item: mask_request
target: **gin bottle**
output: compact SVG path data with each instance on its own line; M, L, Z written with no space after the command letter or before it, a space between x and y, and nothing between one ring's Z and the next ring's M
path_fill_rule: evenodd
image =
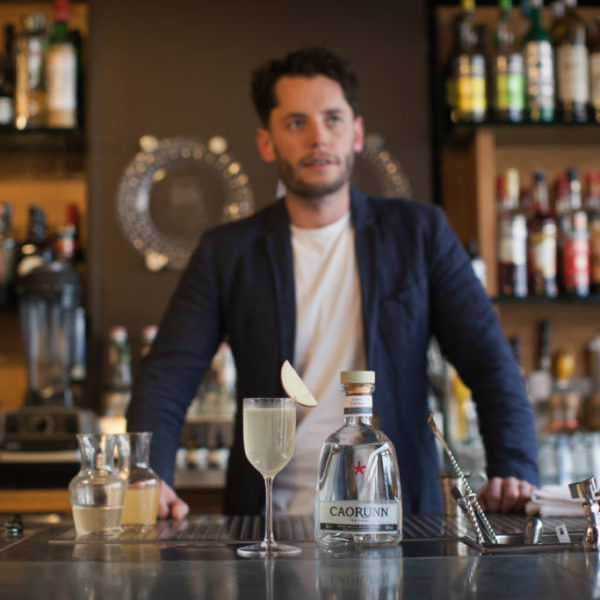
M375 373L371 371L342 371L341 382L345 393L344 406L344 425L327 438L321 451L315 502L315 538L322 547L333 550L340 547L394 545L399 543L402 537L402 511L400 482L394 446L386 435L372 426L372 396L375 386Z

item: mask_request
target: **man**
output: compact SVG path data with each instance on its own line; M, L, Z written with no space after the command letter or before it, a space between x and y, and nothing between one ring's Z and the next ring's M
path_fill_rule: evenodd
M291 361L321 404L317 408L299 411L296 451L292 460L275 481L275 506L281 510L311 513L319 447L327 435L342 424L341 396L337 390L340 370L369 368L376 371L375 412L398 452L405 513L440 511L435 441L426 423L426 349L432 333L473 393L478 406L490 480L480 499L489 511L521 510L537 481L536 449L532 414L519 372L490 303L474 275L467 256L438 207L408 201L370 198L349 187L354 157L362 148L364 133L363 119L356 114L358 80L343 61L326 49L302 49L253 73L253 98L261 123L256 140L262 159L276 164L286 189L285 197L249 218L205 233L172 299L151 352L141 365L129 413L129 428L153 431L152 464L165 481L161 498L160 516L182 517L188 509L170 488L174 459L185 411L220 341L227 335L238 369L238 411L227 481L225 509L228 513L259 513L264 505L262 477L248 464L243 451L241 397L282 395L278 371L285 358Z

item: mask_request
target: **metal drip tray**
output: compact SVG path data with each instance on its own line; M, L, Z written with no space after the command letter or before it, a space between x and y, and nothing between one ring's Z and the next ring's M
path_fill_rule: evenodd
M111 544L142 544L195 545L256 542L262 540L264 533L264 519L259 516L192 516L191 517L180 521L159 521L156 526L141 529L125 528L115 534L107 535L90 534L77 538L72 524L55 529L50 544ZM403 543L432 541L462 541L466 543L477 538L469 525L461 525L442 516L422 516L408 515L403 522ZM274 533L276 539L291 542L314 542L314 522L311 516L284 515L274 517ZM501 542L498 546L523 548L523 531L526 517L518 515L490 515L489 519ZM573 542L579 543L587 525L583 517L550 518L543 520L544 528L542 543L536 545L536 552L544 551L542 545L547 544L567 549L568 544L558 544L554 530L557 525L565 524ZM489 548L484 550L474 542L469 545L485 553L490 552Z
M158 521L157 525L141 529L123 527L120 532L108 535L90 534L76 538L74 528L70 526L65 528L62 533L48 542L54 544L78 544L93 543L142 544L147 543L177 545L196 545L238 542L253 542L262 540L264 533L264 522L261 516L199 516L177 521ZM274 517L274 534L277 540L300 542L312 542L314 538L312 517L298 516Z

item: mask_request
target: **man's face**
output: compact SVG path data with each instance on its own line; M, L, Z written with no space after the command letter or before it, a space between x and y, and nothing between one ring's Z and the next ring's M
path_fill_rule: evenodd
M354 154L361 150L364 136L362 119L354 116L339 84L325 76L320 75L313 77L282 77L275 86L277 105L271 112L268 129L259 129L257 139L259 150L264 160L277 163L281 178L289 192L299 197L310 199L316 199L333 193L348 185L354 162Z

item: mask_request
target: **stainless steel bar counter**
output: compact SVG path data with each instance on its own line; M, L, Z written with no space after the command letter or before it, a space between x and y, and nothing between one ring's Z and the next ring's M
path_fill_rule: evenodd
M404 521L404 540L398 547L339 553L335 556L326 554L314 544L311 519L300 517L275 518L275 537L294 543L302 548L301 556L287 559L258 560L237 558L236 547L262 538L262 519L258 517L199 516L179 522L163 522L143 532L124 531L108 541L89 536L75 540L72 522L67 520L25 518L23 534L13 534L5 527L0 535L0 598L138 598L275 599L332 599L493 598L544 598L600 598L600 557L598 552L584 552L577 543L548 551L530 552L486 555L460 539L465 532L440 517L407 517ZM497 533L519 540L523 531L524 517L493 517L492 524ZM564 523L574 539L580 539L586 524L584 517L544 520L544 532L552 532L557 524Z

